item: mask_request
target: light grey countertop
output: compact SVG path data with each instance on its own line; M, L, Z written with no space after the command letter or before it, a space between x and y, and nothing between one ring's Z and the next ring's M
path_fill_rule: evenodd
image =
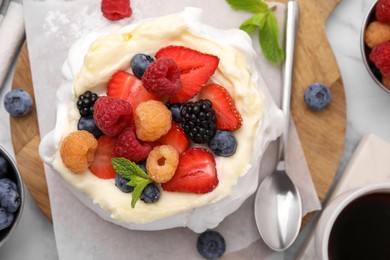
M374 134L390 142L390 121L388 117L390 109L390 95L378 87L370 77L362 62L359 42L361 26L366 12L374 0L342 0L330 16L327 22L327 34L337 59L342 76L346 96L347 116L347 133L344 151L337 177L341 174L359 141L367 134ZM25 259L58 259L53 228L36 205L28 191L26 191L26 201L23 215L12 237L0 250L0 259L4 260ZM12 69L4 86L0 91L0 123L1 127L0 134L0 145L4 147L13 155L13 151L10 132L9 117L3 106L3 97L11 88L13 73ZM300 235L293 247L284 254L275 254L276 259L291 259L303 244L310 229L310 225Z

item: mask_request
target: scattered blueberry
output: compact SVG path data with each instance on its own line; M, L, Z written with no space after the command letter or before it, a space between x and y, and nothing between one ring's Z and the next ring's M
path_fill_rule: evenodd
M115 184L122 192L129 193L133 191L134 189L134 187L126 184L130 181L129 180L122 177L118 174L116 174L115 179Z
M179 123L181 122L181 112L182 104L180 103L172 103L174 104L167 103L167 106L169 110L170 110L172 114L172 118L174 122Z
M6 210L5 209L0 207L0 230L2 230L10 226L13 221L14 217L13 213L6 212Z
M13 181L7 178L4 178L0 179L0 187L4 187L6 190L9 189L13 190L17 192L18 192L16 183Z
M158 201L160 197L160 191L158 187L153 183L149 183L145 188L142 193L140 197L140 199L144 201L146 203L153 203Z
M236 139L231 132L227 131L225 131L217 130L214 136L210 139L209 144L208 142L209 147L213 153L219 156L227 157L232 156L235 152L237 147L237 143Z
M8 162L5 157L4 157L0 155L0 178L4 178L7 174L9 165Z
M5 209L6 211L11 213L16 212L18 208L19 208L21 203L19 194L15 191L13 190L9 190L11 191L7 192L6 196L2 196L0 203L1 207Z
M307 88L304 93L304 100L305 102L309 107L310 108L314 110L319 110L323 109L329 105L331 101L331 92L329 88L323 84L321 83L314 83Z
M13 89L6 94L4 98L4 106L6 110L10 115L18 117L24 116L28 114L31 110L32 108L32 99L30 95L25 91L21 89Z
M136 54L131 60L130 64L134 75L138 78L141 79L146 69L154 60L151 56L145 54L139 53L141 54Z
M85 130L89 132L94 135L95 138L97 138L103 135L103 133L97 126L94 119L93 120L93 116L89 116L85 117L80 117L79 121L78 122L78 130Z
M197 249L201 256L207 259L216 259L222 256L226 250L226 246L225 241L222 235L216 231L205 231L198 237L197 244Z

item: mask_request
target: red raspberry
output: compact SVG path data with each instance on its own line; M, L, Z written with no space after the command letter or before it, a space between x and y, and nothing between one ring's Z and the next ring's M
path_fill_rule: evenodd
M141 144L137 139L133 127L128 127L119 135L118 140L114 148L114 152L117 157L124 157L134 162L138 162L143 160L147 158L152 148L149 144Z
M381 44L380 44L375 47L370 54L369 58L375 65L380 71L383 75L389 77L390 75L390 42L386 42Z
M127 127L133 124L134 121L132 107L127 101L119 99L106 96L101 96L103 97L98 98L94 106L94 114L93 116L97 126L103 133L109 136L115 136L119 134Z
M381 22L388 23L390 23L390 0L378 0L376 7L376 19Z
M130 0L102 0L101 5L101 10L103 14L104 17L111 21L119 20L124 18L126 17L130 17L132 13L132 10L130 6Z
M181 87L180 71L176 63L173 59L169 58L160 58L155 61L148 66L142 78L142 82L145 88L145 89L161 98L164 101L178 92Z

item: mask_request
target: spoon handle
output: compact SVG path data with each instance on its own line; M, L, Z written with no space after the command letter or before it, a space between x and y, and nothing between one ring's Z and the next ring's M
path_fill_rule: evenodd
M293 67L294 53L296 33L297 26L298 12L298 6L296 0L289 0L287 4L287 20L285 42L285 57L284 70L283 77L282 110L285 116L286 120L285 128L282 136L282 140L279 141L279 159L285 159L285 153L287 142L289 125L290 115L290 105L291 97L292 81Z

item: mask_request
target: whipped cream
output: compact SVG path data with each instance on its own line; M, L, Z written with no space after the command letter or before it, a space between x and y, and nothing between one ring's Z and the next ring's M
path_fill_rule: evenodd
M62 69L66 81L60 89L58 95L58 110L55 130L43 139L40 148L40 154L44 161L52 166L70 185L71 189L79 199L108 220L132 229L154 230L180 226L187 226L198 232L214 227L227 215L236 210L246 198L254 192L257 186L259 165L263 153L268 143L280 135L283 125L282 114L273 103L270 96L265 97L261 88L265 88L265 84L254 63L256 53L253 49L248 35L239 29L221 30L200 23L202 11L196 8L186 8L183 12L152 19L147 19L123 28L113 33L95 33L87 35L72 46ZM88 170L81 174L73 174L63 165L58 149L61 139L71 132L77 130L77 123L80 116L75 103L76 97L89 90L104 96L109 78L116 70L129 70L130 59L137 53L143 53L153 56L159 49L169 45L180 45L218 56L220 60L219 65L214 75L210 78L210 82L222 85L230 92L243 119L243 126L234 132L238 145L236 152L232 157L215 157L219 183L213 191L205 194L197 194L162 191L159 202L148 204L138 201L135 208L131 208L131 194L121 192L115 185L113 179L109 180L99 179Z

